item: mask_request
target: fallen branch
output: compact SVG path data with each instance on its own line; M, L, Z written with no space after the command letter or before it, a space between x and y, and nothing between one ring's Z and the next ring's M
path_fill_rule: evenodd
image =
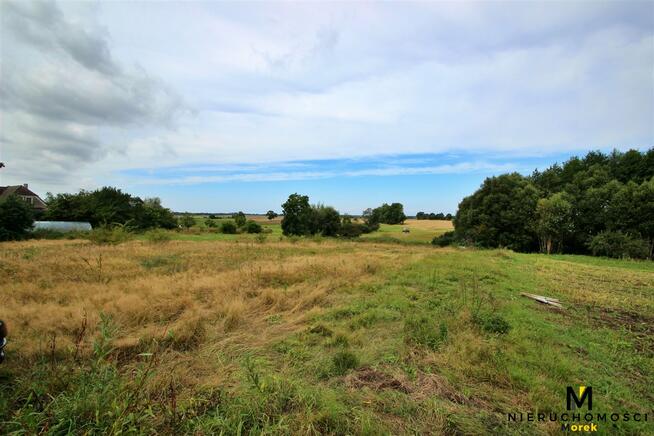
M543 296L527 293L521 293L521 295L530 298L539 302L543 304L550 305L560 309L563 309L563 307L560 303L558 299Z

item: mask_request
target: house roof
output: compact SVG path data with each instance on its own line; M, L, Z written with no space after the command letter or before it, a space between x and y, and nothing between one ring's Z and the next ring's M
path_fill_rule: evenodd
M33 207L36 209L44 209L47 207L45 203L37 194L32 191L25 185L18 185L14 186L0 186L0 200L4 199L12 195L26 196L30 197L34 197L38 200L34 202Z

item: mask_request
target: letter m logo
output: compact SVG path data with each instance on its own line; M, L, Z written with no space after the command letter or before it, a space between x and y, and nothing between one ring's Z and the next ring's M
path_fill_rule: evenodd
M580 407L582 407L585 401L588 400L588 410L592 410L592 387L588 387L582 386L579 387L579 395L578 397L575 391L572 387L568 386L567 389L567 410L571 410Z

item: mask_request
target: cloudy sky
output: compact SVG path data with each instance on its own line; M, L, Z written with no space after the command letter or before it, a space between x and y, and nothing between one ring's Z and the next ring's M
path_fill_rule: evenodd
M0 158L7 166L0 171L0 184L28 183L41 194L115 185L140 196L158 196L174 210L263 212L276 209L290 192L301 192L350 214L385 201L402 201L411 214L419 210L454 212L459 200L479 185L484 177L508 171L528 172L591 149L645 149L654 145L654 2L334 2L84 2L32 3L0 1Z

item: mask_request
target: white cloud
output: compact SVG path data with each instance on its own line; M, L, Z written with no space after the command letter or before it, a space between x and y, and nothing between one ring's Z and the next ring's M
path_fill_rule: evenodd
M3 175L5 182L19 182L40 167L44 181L55 181L70 189L118 179L114 172L127 168L159 168L194 164L255 163L455 151L527 154L615 147L651 146L654 141L654 19L650 3L594 3L584 2L511 4L466 2L404 3L251 3L106 3L95 5L2 3L2 159L9 161ZM310 171L305 177L323 177Z

